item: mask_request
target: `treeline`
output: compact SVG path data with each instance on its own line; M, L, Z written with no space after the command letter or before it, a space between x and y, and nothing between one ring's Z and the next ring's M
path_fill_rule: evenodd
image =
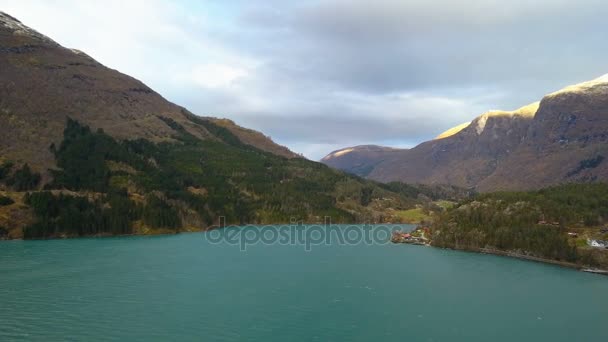
M608 220L608 184L600 183L587 183L585 184L569 184L543 189L537 191L521 192L498 192L485 194L477 196L474 200L483 201L491 200L502 201L508 203L523 202L527 202L537 207L540 212L540 220L555 222L559 222L566 225L573 225L582 224L586 226L593 226L601 224Z
M7 185L10 188L16 191L26 191L36 189L40 184L41 180L41 176L39 173L33 172L28 164L24 164L19 168L13 171L14 167L14 163L10 161L6 161L0 165L0 181Z
M197 212L206 225L214 224L221 215L231 224L288 222L292 218L307 220L313 217L331 216L335 222L353 222L359 219L351 213L339 208L337 197L348 200L337 186L345 179L354 178L331 169L324 165L299 158L289 159L259 150L243 143L227 129L202 118L187 116L193 123L201 125L219 139L201 140L193 136L183 127L173 119L163 118L165 123L179 133L174 136L175 142L155 144L142 139L118 142L100 130L94 131L69 118L64 133L64 140L58 148L52 147L60 169L52 171L54 180L45 188L54 189L86 190L103 193L131 186L130 190L145 194L159 192L171 203L184 203ZM356 180L357 192L353 200L363 206L369 205L372 199L388 192L374 183L363 180ZM129 167L135 172L112 170L108 165L108 161L113 161ZM152 221L160 221L151 213L146 218Z
M590 254L580 252L567 234L567 227L586 226L595 226L608 220L608 184L570 184L537 191L523 192L500 192L478 195L471 199L464 201L439 216L432 226L432 242L435 246L464 249L494 248L500 250L513 251L545 258L574 262L582 261L593 265L593 260L588 259Z
M107 160L123 162L141 169L145 167L146 163L141 156L129 150L129 146L118 142L100 130L92 132L88 126L83 126L76 121L68 118L63 139L58 149L52 144L51 149L55 156L59 170L51 170L53 181L45 187L49 189L68 189L76 191L87 190L98 192L107 192L111 189L109 184L111 173Z
M176 209L170 205L164 200L154 195L147 195L146 204L141 215L145 224L152 227L158 227L171 228L177 230L182 226L182 223L179 215Z
M33 209L35 216L35 223L24 227L24 238L48 238L60 236L72 237L77 236L104 235L121 235L133 233L133 222L140 219L148 226L154 228L169 228L177 231L181 224L180 218L176 210L171 207L163 200L153 195L149 196L143 205L138 205L128 197L127 193L123 191L113 191L107 194L93 198L63 194L54 194L48 191L27 193L23 201Z
M442 200L459 201L471 198L477 193L473 190L450 185L437 185L415 184L410 184L399 182L391 182L386 184L386 188L402 195L408 198L419 198L421 197L429 199L433 201Z
M137 216L137 207L123 194L112 194L94 200L83 196L73 196L61 194L55 195L49 192L38 192L25 195L24 202L34 210L36 222L24 228L24 238L46 238L60 236L79 236L105 234L130 234L132 230L132 222Z
M131 234L136 221L148 227L166 228L179 231L187 218L188 222L201 222L204 227L216 224L222 215L228 224L289 222L293 218L306 221L320 220L329 215L336 224L367 221L384 206L399 209L413 206L421 195L434 199L459 196L460 190L454 188L410 187L402 184L385 185L355 177L302 158L284 158L244 144L229 130L203 118L187 115L193 124L202 126L215 137L202 140L192 135L181 124L170 118L160 118L177 133L173 137L174 141L155 144L144 139L117 141L102 130L94 131L74 120L68 118L61 144L49 147L56 157L58 169L50 170L53 180L44 186L44 190L71 190L90 197L53 194L47 191L28 195L26 201L35 210L36 223L25 228L25 238L43 238L62 235L75 236L106 234ZM27 169L21 172L23 179L35 177ZM138 204L129 197L137 193ZM192 221L192 211L200 219Z
M539 257L568 261L575 261L577 256L575 247L569 244L567 235L558 228L537 225L540 213L536 209L525 204L511 206L504 203L491 200L482 203L476 202L471 205L465 206L450 210L440 215L432 225L432 242L434 246L462 249L473 249L486 248L520 252L524 254L529 254Z

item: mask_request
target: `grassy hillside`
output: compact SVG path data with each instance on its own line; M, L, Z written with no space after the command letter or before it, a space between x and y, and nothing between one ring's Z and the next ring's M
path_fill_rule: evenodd
M460 203L439 216L432 226L432 244L436 246L461 249L478 250L483 248L514 252L520 254L593 266L608 267L608 250L587 246L587 239L608 240L608 233L602 231L604 226L608 221L608 184L569 184L530 192L499 192L480 195Z

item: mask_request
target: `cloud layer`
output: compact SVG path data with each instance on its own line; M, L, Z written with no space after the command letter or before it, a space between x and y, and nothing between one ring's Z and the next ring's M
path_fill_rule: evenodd
M187 107L197 114L228 117L245 126L262 131L281 143L313 159L318 159L331 150L345 146L370 143L404 147L414 145L491 108L513 109L536 100L546 93L566 85L594 78L607 72L605 34L608 30L608 3L597 0L577 1L550 0L528 1L462 0L418 1L340 1L189 1L177 2L147 1L14 1L0 0L0 8L66 46L80 49L107 65L140 79L171 100Z

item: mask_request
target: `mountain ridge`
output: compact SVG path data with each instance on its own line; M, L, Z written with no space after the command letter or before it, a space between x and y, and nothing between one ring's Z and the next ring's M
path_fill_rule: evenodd
M323 158L321 162L329 166L364 177L368 175L372 170L374 165L376 165L393 153L401 151L400 149L375 145L359 145L357 146L349 147L333 151Z
M424 142L411 149L399 151L377 163L358 165L359 168L369 168L368 178L384 182L396 181L427 184L446 184L475 189L485 192L499 190L523 190L534 189L562 183L608 180L608 166L602 163L604 155L608 154L605 143L608 139L608 75L596 79L567 87L544 96L542 100L512 111L489 111L478 116L467 125L444 137ZM348 170L349 164L339 156L330 162L323 160L329 165L341 165L343 169ZM596 159L601 161L592 167L584 166L595 164L588 161ZM374 160L373 154L367 159Z

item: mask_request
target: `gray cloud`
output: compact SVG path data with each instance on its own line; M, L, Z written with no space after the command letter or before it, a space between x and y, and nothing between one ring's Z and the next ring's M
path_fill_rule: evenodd
M335 148L359 144L389 144L395 146L412 146L489 109L512 109L537 100L545 94L566 85L594 78L607 72L605 34L608 30L608 3L599 0L569 1L564 0L510 1L486 0L390 1L386 0L264 1L236 1L168 4L154 1L123 3L115 0L92 9L75 0L62 0L52 4L36 0L4 3L0 0L0 6L71 47L80 48L111 66L141 79L170 99L201 115L223 116L272 136L275 140L316 160ZM89 16L107 10L108 20ZM116 46L126 48L116 53ZM87 26L87 30L73 28Z
M264 66L250 82L251 88L281 99L262 116L244 111L236 120L265 131L281 141L301 145L307 140L312 144L375 143L400 141L402 145L414 145L455 124L468 120L486 110L499 108L512 109L536 100L551 91L566 85L593 78L608 71L603 57L607 50L603 43L608 5L600 1L573 2L569 1L374 1L326 1L309 3L303 6L283 5L245 8L239 21L243 26L243 35L236 34L235 47L264 60ZM454 102L452 107L428 101L426 107L391 104L391 94L415 94L407 100L413 102L416 96L423 98L446 98ZM351 94L348 98L341 96L344 91ZM253 43L244 43L243 36ZM343 105L347 99L353 105ZM367 102L371 97L374 108ZM293 105L285 107L285 101Z
M598 67L604 67L601 57L605 51L602 47L603 34L608 26L605 20L608 6L600 1L577 2L551 1L433 1L375 1L372 6L369 1L327 1L316 5L293 9L289 14L289 23L274 40L276 49L270 50L277 58L270 62L278 65L298 63L296 71L316 77L322 81L332 81L343 87L368 92L398 91L425 88L475 86L484 85L494 86L505 81L527 80L531 82L575 79L596 76Z

